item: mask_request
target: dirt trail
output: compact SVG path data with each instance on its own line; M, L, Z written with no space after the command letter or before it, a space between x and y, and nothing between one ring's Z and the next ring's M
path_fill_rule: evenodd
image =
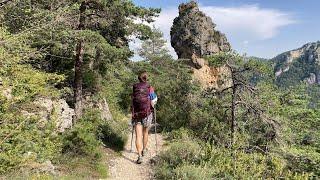
M124 151L122 151L120 156L116 156L115 158L111 160L109 164L110 176L108 179L115 180L148 180L153 179L152 165L150 161L152 158L156 156L155 134L149 134L148 152L146 156L143 157L143 163L141 164L136 164L137 156L138 156L135 147L135 142L133 139L133 152L130 152L131 134L130 132L128 136L129 136L128 141L125 147ZM163 138L161 134L157 134L158 146L158 153L161 151L163 143ZM132 138L135 139L135 137Z

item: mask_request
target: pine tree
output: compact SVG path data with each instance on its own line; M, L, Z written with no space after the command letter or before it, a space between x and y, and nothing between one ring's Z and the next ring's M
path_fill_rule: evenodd
M171 57L168 53L170 52L169 51L166 46L166 42L168 42L163 38L163 34L160 29L153 26L152 31L150 38L143 41L140 49L138 49L138 52L141 57L142 57L147 61L155 61L158 59L162 59L171 58Z
M133 53L129 51L128 37L135 36L140 39L146 39L150 37L151 32L151 28L143 22L152 23L154 18L160 11L160 9L139 7L135 5L132 1L122 0L84 0L70 1L72 0L51 1L47 0L39 1L21 0L23 1L14 1L7 3L0 15L2 24L12 33L22 33L28 36L30 46L37 48L39 53L43 54L45 58L33 59L28 62L38 69L49 72L57 72L66 75L66 86L73 88L76 119L81 118L82 107L81 103L82 99L82 95L87 89L83 89L84 83L83 79L90 70L92 74L98 74L105 73L107 68L107 64L120 62L127 63L129 58ZM134 19L140 19L143 23L135 23Z

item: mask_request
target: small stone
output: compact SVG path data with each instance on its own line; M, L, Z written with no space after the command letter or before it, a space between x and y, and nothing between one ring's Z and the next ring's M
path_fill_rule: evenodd
M39 171L45 173L56 174L55 170L55 166L52 164L50 160L48 160L46 161L40 165Z

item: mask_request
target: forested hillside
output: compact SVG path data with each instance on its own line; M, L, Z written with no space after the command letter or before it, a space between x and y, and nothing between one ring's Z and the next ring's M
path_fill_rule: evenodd
M155 87L159 100L157 106L157 119L160 128L167 141L166 148L152 160L155 179L317 179L320 175L320 131L319 88L317 83L306 83L311 71L294 77L297 68L295 64L299 62L299 67L307 68L305 61L298 60L288 66L292 69L280 75L274 73L286 65L281 61L267 61L256 58L244 57L232 51L225 35L215 29L215 25L210 18L205 15L194 1L179 6L179 15L174 21L171 31L171 42L180 59L173 59L166 48L162 32L151 24L160 13L160 9L139 7L129 0L6 0L0 2L0 171L0 177L6 179L31 178L67 178L97 179L109 177L107 162L110 149L117 152L122 150L127 141L132 86L137 80L137 74L142 71L147 71L150 84ZM136 37L143 42L138 52L141 61L128 60L135 54L129 48L129 41ZM291 79L299 76L299 81L292 83Z

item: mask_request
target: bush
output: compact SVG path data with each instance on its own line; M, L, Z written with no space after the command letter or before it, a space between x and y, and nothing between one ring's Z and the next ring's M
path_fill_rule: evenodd
M98 135L97 128L99 125L101 121L98 113L91 112L86 114L75 124L73 128L69 130L64 134L63 141L63 153L69 153L75 155L89 156L93 157L98 158L101 156L98 149L100 144L101 144L98 139Z
M167 139L169 140L173 140L178 141L182 140L184 141L189 140L194 137L193 132L191 129L183 128L179 128L181 129L174 130L167 134Z
M162 179L171 179L170 177L176 173L172 170L183 163L199 164L201 159L202 153L201 155L202 150L200 145L196 142L193 141L189 139L190 140L185 140L177 142L174 142L171 144L169 149L161 153L158 158L157 163L156 174L157 178Z
M199 179L203 180L208 179L213 179L212 172L210 169L210 167L203 167L198 165L188 164L182 164L173 170L173 172L175 175L175 179L179 179L190 180Z
M218 53L220 54L210 55L212 56L207 56L205 59L208 61L209 65L210 66L215 67L219 67L226 64L227 60L230 58L229 54L225 53Z
M61 143L60 139L56 133L54 133L55 127L54 123L47 123L43 124L38 122L40 121L36 117L27 119L27 118L20 116L16 116L11 118L5 115L6 118L3 124L2 124L0 132L1 136L1 140L0 163L0 174L16 168L20 166L28 165L28 163L33 162L43 162L47 160L51 160L59 154L61 149ZM0 119L5 116L0 115Z
M127 132L126 126L124 125L120 122L107 122L100 126L100 138L104 144L112 148L117 151L122 151L128 139L127 134L124 132Z
M205 146L201 146L197 143L191 141L187 142L174 142L167 151L160 154L158 162L156 165L156 177L159 179L271 179L289 177L293 179L305 179L313 174L302 172L298 173L290 171L287 165L286 160L280 157L275 154L265 155L258 153L247 153L240 151L235 151L233 156L230 149L220 148L215 148L209 145Z
M122 128L124 127L123 124L117 122L111 125L112 122L108 122L100 119L100 112L97 110L88 110L83 116L75 125L74 127L64 134L63 143L63 153L69 153L75 155L89 156L95 158L99 158L101 155L99 149L100 145L103 143L117 150L122 150L127 140L127 136L122 132L126 132Z

